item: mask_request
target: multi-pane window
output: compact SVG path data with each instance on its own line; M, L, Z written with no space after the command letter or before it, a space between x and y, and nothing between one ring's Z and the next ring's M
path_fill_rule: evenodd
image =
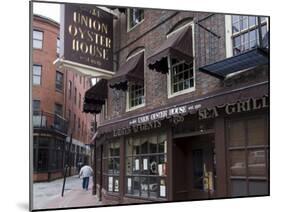
M33 106L32 104L33 108L33 114L35 115L39 113L40 111L40 100L33 100Z
M63 113L63 108L61 104L55 103L55 107L54 112L57 116L58 115L62 117Z
M119 140L115 141L109 141L105 146L104 144L103 157L103 165L104 163L103 173L104 181L107 188L106 188L108 192L119 192L120 188L119 178L120 168L120 144Z
M69 94L69 99L71 99L72 91L72 82L70 79L68 84Z
M142 105L145 103L144 90L144 86L142 85L131 84L130 86L129 84L128 95L128 103L129 108L131 108Z
M84 131L84 122L82 120L82 125L81 136L83 139Z
M258 17L256 16L234 16L236 15L232 16L232 28L233 50L233 54L236 55L251 49L256 48L259 44L258 23ZM262 39L264 38L267 32L267 24L265 16L260 18L261 22L261 25Z
M267 118L263 116L254 117L234 120L230 120L227 127L228 131L227 135L228 137L229 170L230 194L232 196L268 195L268 159Z
M81 107L81 93L79 93L79 99L78 102L79 100L78 106L80 110Z
M53 145L51 145L49 150L50 152L50 165L49 169L51 170L55 170L60 169L63 167L63 161L64 145L64 141L59 139L56 139L52 141Z
M107 113L108 115L107 110L108 106L107 102L107 99L105 99L105 103L102 108L102 112L104 120L105 119L107 119Z
M56 47L56 53L59 54L60 50L60 38L57 38Z
M131 8L132 9L128 9L128 30L129 30L135 26L139 23L144 19L144 11L143 9Z
M149 136L144 136L128 137L126 140L126 160L125 164L126 168L126 179L125 183L126 187L126 194L128 195L145 197L146 198L167 198L167 189L166 185L167 181L166 177L167 175L167 138L165 134L157 134Z
M56 71L56 89L60 91L63 91L63 73L62 73L58 71Z
M39 136L35 136L34 139L34 170L37 171L44 171L49 169L49 150L51 142L51 138L43 136L37 137Z
M195 83L194 80L194 71L193 62L190 62L188 63L184 61L180 61L174 58L171 58L170 65L171 63L171 68L170 72L171 78L170 76L171 82L171 94L176 93L181 91L186 90L193 88L194 88Z
M33 65L33 85L41 85L41 78L42 66L40 65Z
M77 88L75 86L74 91L74 104L78 103L77 102Z
M63 129L64 125L64 121L62 117L63 115L63 106L61 104L55 103L54 110L54 115L55 113L54 120L54 126L55 128L61 130L59 129Z
M68 121L70 124L71 120L71 110L69 108L68 113Z
M83 78L83 89L85 89L85 75Z
M42 31L34 30L33 31L33 48L42 49L43 45L43 33Z
M76 114L74 114L73 117L73 132L75 132L76 128Z

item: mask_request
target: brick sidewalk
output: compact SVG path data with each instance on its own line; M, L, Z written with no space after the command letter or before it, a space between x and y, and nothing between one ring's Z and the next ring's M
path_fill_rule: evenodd
M92 195L91 186L90 184L88 192L82 189L74 189L69 191L65 191L64 196L64 197L59 196L51 201L46 205L46 208L55 208L74 207L93 206L102 205L102 204L99 200L98 202L97 196Z

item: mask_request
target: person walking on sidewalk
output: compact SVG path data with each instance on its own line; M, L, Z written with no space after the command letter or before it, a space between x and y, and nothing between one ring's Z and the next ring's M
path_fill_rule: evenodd
M89 165L85 165L80 169L79 176L80 177L84 178L83 179L82 184L82 188L86 190L88 190L89 181L90 175L91 177L93 175L93 171L91 167Z

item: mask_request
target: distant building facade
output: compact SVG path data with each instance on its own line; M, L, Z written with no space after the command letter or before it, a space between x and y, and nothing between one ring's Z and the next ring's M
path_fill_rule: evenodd
M89 139L91 132L91 115L82 114L82 110L78 107L83 101L84 91L90 87L90 79L83 77L84 84L79 84L79 79L74 78L72 72L65 70L58 70L53 63L59 55L59 24L52 20L38 15L33 15L32 55L33 59L32 70L32 106L33 112L32 116L33 132L33 168L34 172L33 177L33 181L46 181L62 177L63 175L63 168L67 158L66 154L69 141L69 137L71 132L69 127L73 125L77 126L73 132L73 142L71 148L71 153L72 169L70 174L77 173L78 163L90 162L90 147L84 144L89 144ZM72 86L76 88L77 96L77 106L71 103L74 93L69 94L70 90L67 87L68 81L74 79ZM68 111L73 111L76 115L76 119L69 119L69 115ZM71 95L71 102L68 97Z

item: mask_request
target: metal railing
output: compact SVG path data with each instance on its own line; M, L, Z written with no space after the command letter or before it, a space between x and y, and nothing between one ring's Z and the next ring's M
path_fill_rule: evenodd
M68 121L62 117L56 114L51 113L42 111L34 111L33 114L33 120L32 118L33 128L36 129L44 129L55 130L60 132L66 134L68 130Z

